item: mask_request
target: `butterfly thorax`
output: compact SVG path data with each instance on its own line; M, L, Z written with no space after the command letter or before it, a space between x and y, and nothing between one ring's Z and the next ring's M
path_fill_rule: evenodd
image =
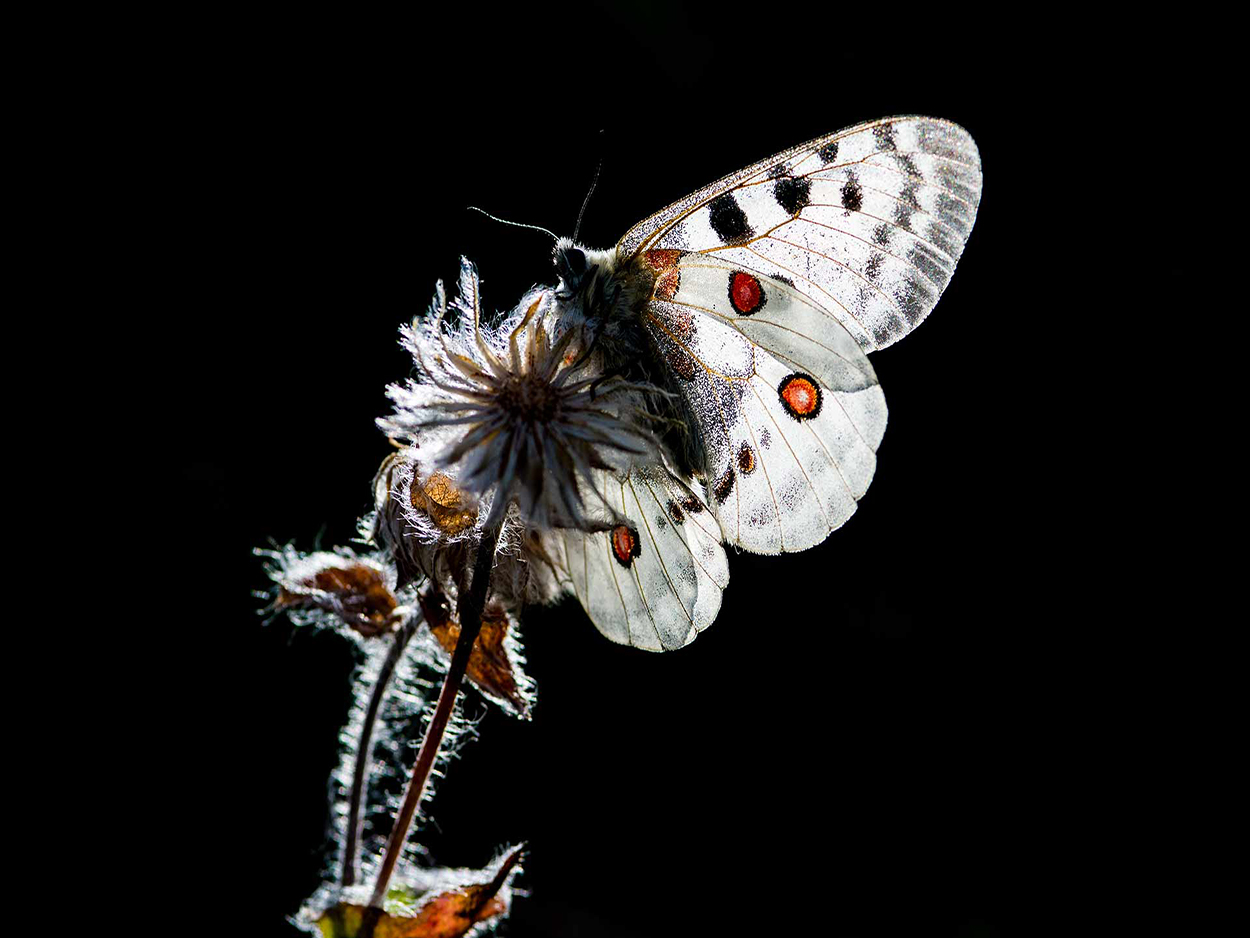
M664 387L668 379L644 324L645 311L655 285L658 270L635 257L623 258L615 251L591 251L564 238L555 245L554 260L560 281L555 291L561 321L584 330L583 347L593 347L605 372L657 387ZM702 471L697 456L697 441L692 435L693 419L676 395L656 394L647 396L647 409L656 419L655 430L663 443L670 461L685 479Z
M644 268L621 262L615 251L599 251L585 248L563 238L555 246L554 261L560 280L555 292L562 320L582 327L609 369L619 369L639 360L647 350L640 315L649 297L654 277Z

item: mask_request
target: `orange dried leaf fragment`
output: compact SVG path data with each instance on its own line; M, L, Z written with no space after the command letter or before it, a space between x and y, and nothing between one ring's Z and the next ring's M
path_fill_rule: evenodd
M452 536L462 533L474 524L477 518L477 510L469 506L468 501L448 475L435 471L423 483L413 482L410 491L410 502L414 508L425 512L444 534Z
M512 622L511 618L500 605L491 602L483 612L481 631L475 642L465 674L474 685L488 695L505 700L524 720L529 718L529 700L519 685L514 664L505 643ZM451 615L450 605L443 593L428 590L419 597L423 613L432 633L443 649L449 654L453 653L460 634L459 622Z
M495 867L477 872L479 879L470 874L462 884L435 892L420 900L411 914L394 912L380 917L374 930L374 938L460 938L476 925L507 913L509 908L509 896L504 887L515 870L523 849L523 845L511 849ZM357 938L365 912L365 906L341 903L324 912L316 922L324 938Z
M276 609L318 608L335 614L349 626L367 638L390 631L396 624L396 599L386 584L382 571L368 564L354 563L341 566L325 566L297 580L282 583L275 604Z

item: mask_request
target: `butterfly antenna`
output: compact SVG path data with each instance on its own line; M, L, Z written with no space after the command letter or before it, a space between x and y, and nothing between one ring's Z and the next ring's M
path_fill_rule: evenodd
M572 240L576 242L584 214L597 185L604 158L602 148L600 157L592 183L579 212L573 235ZM600 132L601 138L604 132L601 128Z
M554 240L558 240L558 238L552 231L540 226L515 222L503 219L493 215L478 207L470 205L466 207L470 210L476 211L497 222L507 225L540 231L548 235Z

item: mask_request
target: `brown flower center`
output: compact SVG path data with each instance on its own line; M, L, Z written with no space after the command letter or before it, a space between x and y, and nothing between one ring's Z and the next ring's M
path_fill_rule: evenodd
M530 423L549 423L558 415L560 402L560 392L545 380L532 375L522 375L511 377L502 387L497 397L498 405L515 420Z

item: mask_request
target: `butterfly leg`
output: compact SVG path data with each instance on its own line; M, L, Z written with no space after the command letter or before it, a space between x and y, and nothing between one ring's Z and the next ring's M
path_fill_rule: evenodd
M594 399L600 386L609 380L616 377L622 376L627 371L627 366L619 365L592 382L589 389L591 398Z

